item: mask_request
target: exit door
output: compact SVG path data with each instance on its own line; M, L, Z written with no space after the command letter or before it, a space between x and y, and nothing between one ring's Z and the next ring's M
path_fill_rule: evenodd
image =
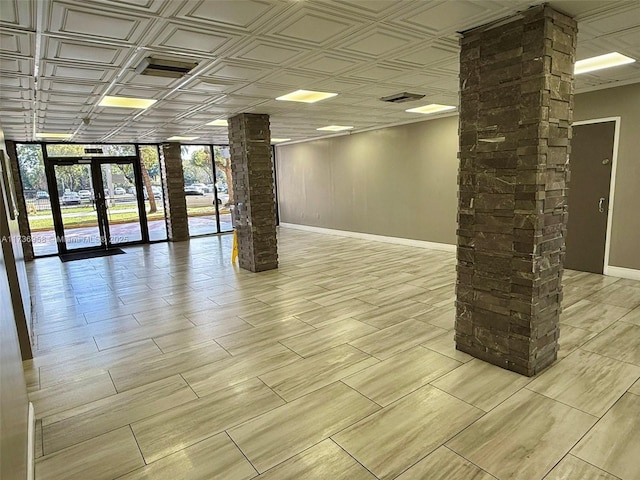
M55 185L57 190L51 192L51 204L59 254L81 250L106 249L119 245L148 241L148 232L143 218L144 202L141 189L138 182L139 174L136 170L136 162L127 158L110 158L76 159L56 159L48 161L46 165L46 172L49 185Z
M570 166L571 175L569 184L568 205L568 216L565 267L571 269L602 274L604 268L607 233L608 217L610 206L610 189L613 161L616 122L612 120L593 123L574 125L572 131Z

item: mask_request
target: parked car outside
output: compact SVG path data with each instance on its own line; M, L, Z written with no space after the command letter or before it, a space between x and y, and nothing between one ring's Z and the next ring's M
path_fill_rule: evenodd
M39 199L49 199L50 197L48 192L44 191L37 191L36 194L36 198Z
M77 192L65 192L63 195L62 200L62 204L65 205L79 205L81 202L81 198Z
M126 193L125 189L120 187L116 187L115 189L114 187L114 194L117 195L122 195L126 194Z
M204 194L209 192L205 184L201 183L195 183L189 186L196 188Z
M77 192L79 197L82 199L92 199L93 196L90 190L80 190Z
M189 185L184 188L185 195L204 195L204 192L196 187L197 186Z
M127 189L127 193L134 195L136 195L136 188L133 186L132 186Z
M219 182L216 187L218 191L218 192L227 193L228 193L228 185L225 183Z

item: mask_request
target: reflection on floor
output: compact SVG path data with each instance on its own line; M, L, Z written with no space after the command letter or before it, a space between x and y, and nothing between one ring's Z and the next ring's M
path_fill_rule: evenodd
M282 229L280 233L280 269L253 275L230 265L231 236L208 237L185 243L128 248L126 255L61 264L56 257L38 260L29 267L37 317L37 358L26 363L26 373L37 416L37 479L253 479L422 479L640 479L640 282L566 271L565 310L562 319L560 361L534 379L523 377L476 360L454 349L454 254Z
M100 245L99 230L95 227L88 227L67 229L67 241L72 248L86 248ZM32 233L34 252L36 256L56 255L58 252L54 230L40 231ZM140 224L126 223L124 224L112 224L109 229L114 242L118 243L141 240ZM216 215L188 217L190 236L197 236L217 233ZM148 221L149 237L151 241L161 241L167 238L165 220ZM230 214L220 214L220 232L230 232L233 228Z

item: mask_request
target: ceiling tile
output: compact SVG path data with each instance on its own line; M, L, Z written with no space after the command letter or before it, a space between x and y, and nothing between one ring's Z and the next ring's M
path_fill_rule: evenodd
M213 54L232 40L232 36L228 34L216 34L204 32L200 29L177 25L173 24L169 24L164 30L162 35L154 42L154 46L158 46L173 49L183 49L187 51L208 53Z
M286 38L303 42L313 45L322 45L337 38L353 27L353 24L345 19L341 19L306 9L301 10L268 34L271 36L276 36L280 38Z
M246 28L250 27L253 23L259 20L264 20L268 13L277 7L271 2L255 0L232 1L190 0L176 15L176 17L205 22L208 23L225 24L233 27Z
M124 55L123 49L116 47L93 44L86 44L79 41L75 41L50 38L47 43L48 45L46 58L57 60L67 60L75 62L90 63L88 64L116 65Z
M340 50L352 51L358 53L378 57L391 51L406 47L413 42L417 41L418 37L411 37L394 32L387 29L383 29L376 26L373 30L363 35L358 36L355 40L351 40L340 45Z
M22 27L22 28L33 29L34 25L34 18L33 7L34 3L30 1L18 0L2 0L2 6L0 9L0 24L7 26Z
M232 57L242 60L247 60L276 65L281 65L293 59L302 53L308 50L296 49L258 40L252 43L241 51Z

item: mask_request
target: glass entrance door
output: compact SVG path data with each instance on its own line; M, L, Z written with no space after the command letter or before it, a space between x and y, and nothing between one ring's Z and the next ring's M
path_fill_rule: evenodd
M55 160L49 163L47 170L50 183L57 186L57 198L51 200L59 253L84 249L110 248L111 246L148 241L148 232L143 227L144 198L138 181L139 175L132 159L96 158L88 160Z

